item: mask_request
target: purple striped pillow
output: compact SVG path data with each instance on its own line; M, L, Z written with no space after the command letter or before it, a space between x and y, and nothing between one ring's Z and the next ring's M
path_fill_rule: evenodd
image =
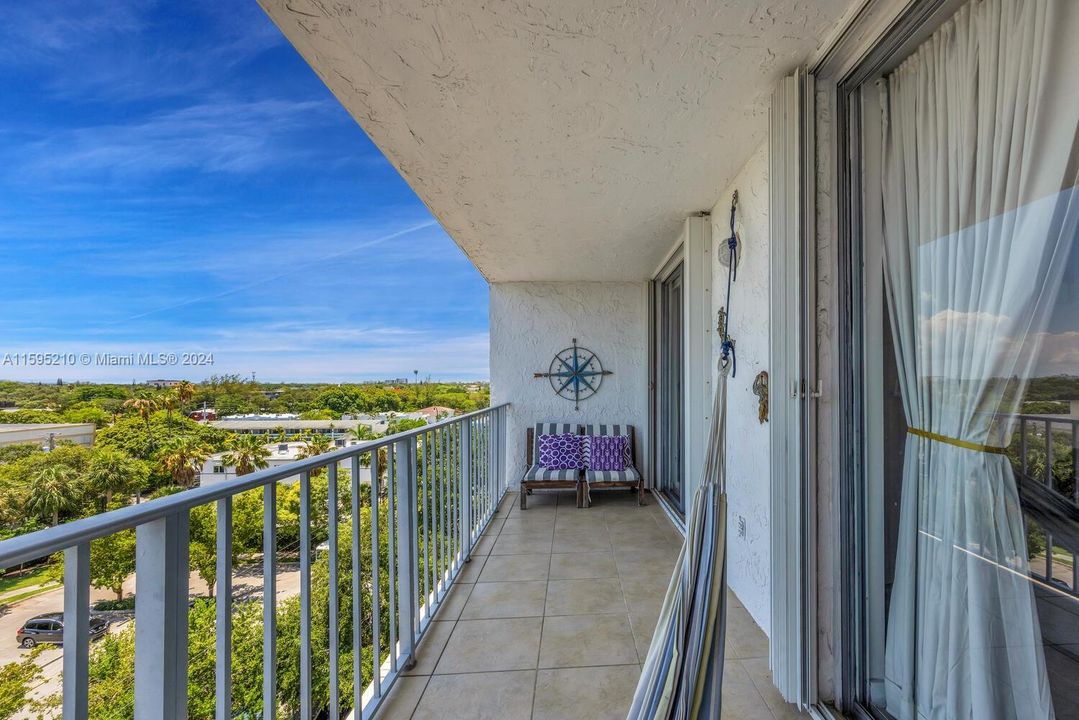
M541 434L539 438L539 464L543 467L549 469L580 469L584 467L583 462L580 436L573 434L557 434L553 435Z
M624 471L628 463L627 459L629 455L629 438L625 436L589 436L586 441L587 447L587 465L588 469L599 471L605 470L616 471Z

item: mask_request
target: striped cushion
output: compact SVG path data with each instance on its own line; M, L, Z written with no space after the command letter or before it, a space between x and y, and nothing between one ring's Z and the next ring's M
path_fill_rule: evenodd
M578 469L560 469L546 468L538 464L533 464L526 472L524 476L524 481L577 481L579 474Z
M596 483L615 482L620 482L635 483L640 480L640 476L637 470L631 466L627 466L624 470L618 471L600 471L586 470L584 474L586 482L590 484Z

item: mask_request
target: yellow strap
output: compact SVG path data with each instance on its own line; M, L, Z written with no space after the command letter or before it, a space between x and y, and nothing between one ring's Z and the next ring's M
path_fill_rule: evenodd
M920 437L966 449L983 452L997 454L1006 454L1007 448L980 444L947 436L912 427L908 427L906 432Z

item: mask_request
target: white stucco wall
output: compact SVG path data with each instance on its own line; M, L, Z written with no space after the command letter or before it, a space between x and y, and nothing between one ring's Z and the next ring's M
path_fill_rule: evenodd
M729 228L729 212L732 193L736 189L739 194L738 219L743 250L732 289L730 332L736 343L737 374L728 380L727 479L729 519L728 532L728 584L766 634L770 634L770 529L769 490L770 446L768 425L758 422L758 397L752 393L753 380L760 371L769 369L769 164L768 145L765 141L722 193L712 211L714 245L719 253L725 251ZM713 318L726 301L727 268L716 262L713 266ZM713 367L719 359L721 339L716 332L713 347Z
M490 284L490 362L492 403L512 402L508 416L507 475L511 486L517 485L525 467L525 429L536 422L627 423L636 426L639 445L638 457L642 470L646 466L647 396L647 305L646 282L514 282ZM598 354L604 368L612 371L596 394L582 403L578 412L572 402L556 396L548 380L533 378L533 373L547 370L555 353L572 344L572 339Z

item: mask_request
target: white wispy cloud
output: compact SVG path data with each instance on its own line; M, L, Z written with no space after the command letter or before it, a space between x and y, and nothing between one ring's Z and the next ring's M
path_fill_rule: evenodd
M257 172L268 167L301 162L306 151L282 140L286 135L317 122L316 116L334 110L330 102L273 100L241 101L222 98L217 100L157 113L123 124L110 123L50 132L47 137L26 145L23 160L14 171L29 176L32 181L56 186L84 182L99 186L101 182L141 180L179 170L192 169L208 172L234 174Z

